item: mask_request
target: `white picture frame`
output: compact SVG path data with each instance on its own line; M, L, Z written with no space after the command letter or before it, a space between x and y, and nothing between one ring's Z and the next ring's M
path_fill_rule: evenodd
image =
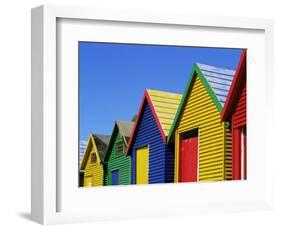
M274 81L273 68L273 21L264 19L256 19L206 16L180 15L146 12L118 11L62 6L45 5L32 9L32 140L32 166L31 211L33 220L42 224L51 224L116 219L166 216L213 212L261 210L272 208L272 172L271 163L273 156L270 152L270 135L267 135L264 145L260 148L259 138L252 128L261 121L266 123L262 131L270 131L271 114L265 112L270 110L273 106L271 89ZM98 40L131 42L135 41L133 36L126 38L126 32L129 28L134 29L137 24L136 35L144 30L148 30L147 37L138 36L138 43L197 45L243 48L250 48L248 57L249 69L248 119L253 118L249 125L249 144L257 143L248 150L256 153L249 166L249 180L212 183L178 184L172 184L141 186L123 186L112 188L79 189L73 181L78 181L75 173L78 169L71 167L77 163L74 156L76 144L70 145L72 154L57 154L65 151L65 139L58 139L59 132L63 132L66 124L60 124L69 122L71 131L67 138L76 139L78 134L76 124L71 125L72 119L77 120L76 105L78 96L75 92L77 71L75 62L72 68L67 71L59 66L75 61L76 50L65 53L72 44L81 38L92 40L94 36L99 36ZM178 40L169 33L172 29L175 33L183 33L188 30L197 33L209 33L209 39L218 38L210 43L204 38L195 42L192 33L188 42L184 39ZM74 98L74 107L63 107L67 95L61 92L61 87L65 87L64 92L73 92ZM108 34L102 34L95 25L92 30L92 22L101 23L109 28ZM59 118L64 109L74 112L72 118L62 122ZM114 33L114 28L120 26L125 30L119 37ZM121 198L117 201L109 197L113 190ZM250 55L255 56L259 65L255 69ZM89 196L97 196L101 199L94 205ZM66 174L73 176L67 185L64 179ZM260 89L260 96L255 96L253 88ZM217 34L225 31L225 41ZM181 200L186 194L194 199ZM256 81L251 81L251 75L258 76ZM66 73L70 80L67 84L65 80ZM263 173L258 171L262 163ZM256 42L252 40L253 36L257 36ZM62 78L57 78L57 74L62 74ZM170 197L166 203L160 202ZM69 162L69 166L65 165L64 160ZM246 39L240 39L243 34ZM231 33L235 33L231 40ZM254 115L254 108L258 115ZM77 30L82 32L77 34ZM262 155L262 151L267 154Z

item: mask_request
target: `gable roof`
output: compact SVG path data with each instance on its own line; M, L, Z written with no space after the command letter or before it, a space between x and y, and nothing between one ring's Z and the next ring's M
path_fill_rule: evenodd
M124 137L125 138L131 137L130 136L133 128L134 122L128 121L118 121L120 120L116 121L116 124L119 130L120 135Z
M235 74L235 70L226 69L199 63L195 63L192 70L190 77L179 106L174 120L168 136L167 141L168 142L170 141L176 128L177 124L179 120L184 106L188 98L194 82L197 75L206 89L212 100L214 101L215 105L219 112L221 112L224 105L233 79Z
M238 96L242 89L243 85L246 81L246 50L243 50L241 55L237 70L232 83L226 100L225 105L222 111L221 118L222 122L223 121L229 120L231 115L234 111L235 105L238 101Z
M110 139L111 136L109 135L97 135L93 134L94 140L95 138L95 143L98 151L99 157L100 155L100 160L103 161L105 156L107 146L108 146Z
M160 123L166 137L168 135L174 118L182 97L182 95L173 93L155 90L147 90L150 99Z
M140 118L142 114L145 102L149 105L152 111L153 115L161 133L164 143L166 143L166 137L169 133L171 127L177 110L181 100L182 95L173 93L156 90L145 90L145 92L138 113L136 120L127 149L127 155L130 150L136 131Z
M113 146L114 144L115 138L118 133L122 136L124 141L127 147L128 141L129 139L134 126L134 122L128 121L123 121L117 120L115 122L111 137L105 154L104 161L107 161L110 154Z
M90 154L91 148L92 150L93 145L95 145L97 150L97 154L98 154L102 164L105 156L105 152L110 139L110 136L106 135L98 135L90 133L90 134L87 145L85 151L80 168L82 170L84 170L86 166L87 161Z
M211 87L215 94L222 107L224 107L229 90L235 74L234 70L225 69L212 66L198 63L196 63L196 64L207 81Z
M109 144L110 138L112 136L108 135L94 134L93 135L95 139L97 139L103 143L107 145Z

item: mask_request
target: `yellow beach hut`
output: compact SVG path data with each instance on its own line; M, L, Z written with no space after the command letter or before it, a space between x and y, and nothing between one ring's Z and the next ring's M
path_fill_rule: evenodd
M227 122L221 122L221 113L235 73L235 71L202 64L195 64L191 73L189 81L183 96L168 137L168 143L175 143L175 172L174 176L175 182L215 181L224 180L231 180L232 176L232 156L231 149L232 141L230 128Z
M85 151L82 161L81 166L79 171L84 170L84 187L95 186L100 186L104 185L104 158L107 146L109 142L110 138L110 136L104 135L95 135L91 133Z

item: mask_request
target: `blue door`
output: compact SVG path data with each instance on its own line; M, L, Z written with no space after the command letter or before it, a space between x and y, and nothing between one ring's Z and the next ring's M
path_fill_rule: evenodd
M119 183L119 170L116 170L112 171L112 185L118 185Z

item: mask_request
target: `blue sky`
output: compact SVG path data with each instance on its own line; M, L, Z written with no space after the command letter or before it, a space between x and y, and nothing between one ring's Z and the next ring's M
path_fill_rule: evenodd
M238 64L241 53L241 49L204 48L169 46L144 45L84 42L79 42L79 88L80 124L80 139L87 140L90 132L98 134L111 134L115 120L131 120L133 116L137 113L145 89L154 89L179 93L183 93L189 77L193 64L196 62L235 70Z

